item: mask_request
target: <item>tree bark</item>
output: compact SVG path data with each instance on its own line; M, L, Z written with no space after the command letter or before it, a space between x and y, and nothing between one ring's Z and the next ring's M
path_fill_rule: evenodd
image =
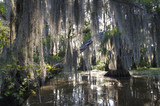
M120 56L117 56L117 70L109 70L105 75L105 76L110 77L119 78L130 77L130 75L128 71L129 70L126 70L123 66Z
M16 37L16 8L14 2L14 0L12 0L10 1L11 5L10 3L11 8L10 15L10 46L11 48L13 44Z

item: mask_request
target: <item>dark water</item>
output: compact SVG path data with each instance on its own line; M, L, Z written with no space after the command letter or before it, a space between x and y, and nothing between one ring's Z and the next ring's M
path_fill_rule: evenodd
M40 105L39 101L38 96L30 96L25 105L30 106L85 106L83 105L94 106L159 106L160 104L160 77L158 73L154 74L151 74L145 73L142 75L136 74L133 72L132 78L128 79L122 79L118 80L104 77L102 76L107 72L101 71L93 71L89 72L83 72L76 75L74 75L74 74L70 76L63 74L56 77L50 80L46 85L41 88L41 98L42 102Z

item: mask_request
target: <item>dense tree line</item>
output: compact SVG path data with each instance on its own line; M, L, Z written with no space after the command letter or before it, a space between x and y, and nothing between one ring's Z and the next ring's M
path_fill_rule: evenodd
M77 69L77 65L80 70L89 70L100 61L103 61L108 72L105 76L118 77L130 77L128 70L132 68L143 67L150 67L152 66L159 67L160 63L160 45L159 35L160 27L160 2L157 0L15 0L5 0L2 7L5 11L1 10L0 15L2 18L1 30L0 49L0 66L1 71L0 75L2 80L1 83L1 94L5 100L9 100L16 105L24 103L24 96L26 96L26 92L29 92L35 88L39 89L40 85L43 85L49 72L46 70L54 70L53 66L58 62L62 62L64 64L65 70L72 70L72 65L76 71ZM90 45L85 47L84 51L80 53L80 47L90 41L94 42ZM3 24L9 22L8 26ZM10 99L15 98L17 99Z

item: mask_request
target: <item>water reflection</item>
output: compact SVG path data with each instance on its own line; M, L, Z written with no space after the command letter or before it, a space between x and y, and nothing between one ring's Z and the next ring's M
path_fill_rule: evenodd
M107 72L101 71L94 71L96 70L89 72L84 72L74 75L73 73L71 76L64 74L58 76L50 80L46 85L41 88L41 95L42 103L40 104L37 96L30 96L25 105L30 106L74 106L83 105L81 106L88 105L109 106L156 106L160 104L160 78L156 75L147 75L139 77L134 77L134 76L130 79L123 79L119 80L103 77L103 75Z

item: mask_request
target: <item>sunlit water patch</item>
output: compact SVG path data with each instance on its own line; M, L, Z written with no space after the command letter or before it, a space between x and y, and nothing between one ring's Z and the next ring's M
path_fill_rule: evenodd
M104 77L105 71L101 71L93 70L94 71L82 72L77 74L71 73L73 74L61 74L55 77L48 82L47 82L45 86L41 87L41 97L42 103L39 103L39 99L38 96L34 96L34 95L30 96L24 105L31 106L82 106L86 105L111 106L150 106L159 105L160 101L160 78L158 74L154 75L148 74L143 75L145 76L141 76L141 75L137 77L137 72L136 74L132 73L133 78L132 76L130 79L119 79L119 80L106 77Z

